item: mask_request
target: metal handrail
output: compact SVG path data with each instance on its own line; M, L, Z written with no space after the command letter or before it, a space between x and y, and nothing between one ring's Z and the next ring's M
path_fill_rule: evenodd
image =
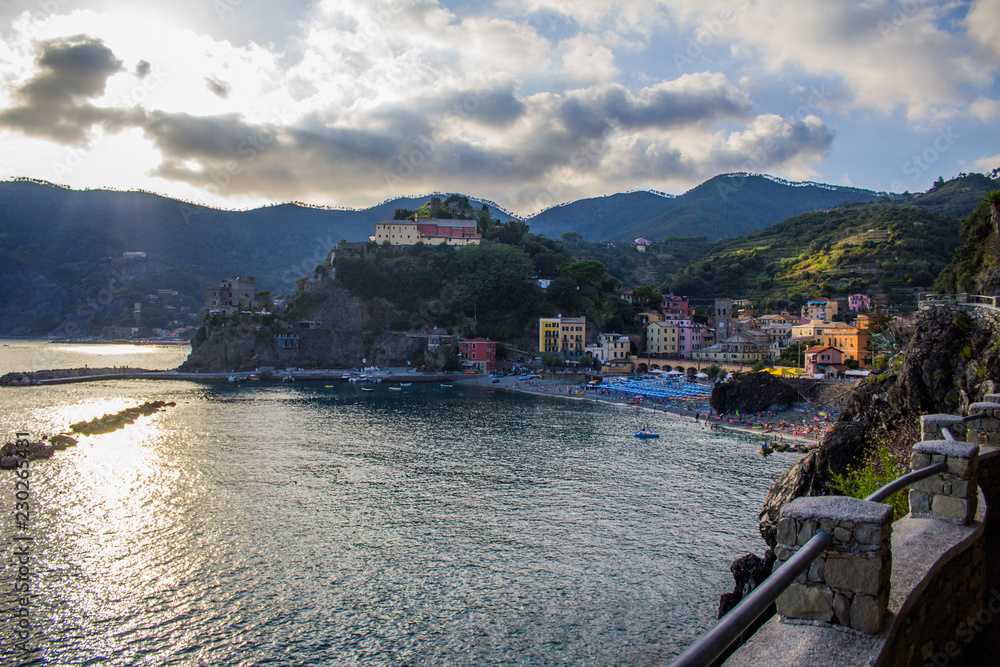
M725 651L777 598L801 573L808 569L814 559L822 553L832 542L832 534L820 530L785 563L754 589L752 593L742 601L671 663L671 667L689 667L709 665Z
M949 465L945 462L940 462L902 476L885 485L865 498L864 500L872 502L881 502L912 483L919 481L939 472L946 472Z
M670 667L707 667L727 649L780 595L831 543L832 535L820 530L786 562L766 579L735 607L670 663ZM947 470L947 462L941 462L907 474L885 485L867 497L866 501L879 502L908 485Z

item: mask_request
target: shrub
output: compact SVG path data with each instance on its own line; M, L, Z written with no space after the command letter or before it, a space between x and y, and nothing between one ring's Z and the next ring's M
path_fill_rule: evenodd
M907 465L900 461L901 456L895 453L886 445L880 445L867 454L861 465L850 469L844 475L834 473L832 487L847 496L863 499L883 486L909 471ZM884 501L894 507L894 521L906 515L909 511L907 490L903 489Z

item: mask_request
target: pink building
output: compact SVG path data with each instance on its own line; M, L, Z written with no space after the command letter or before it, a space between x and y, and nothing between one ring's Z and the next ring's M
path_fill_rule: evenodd
M824 373L827 367L832 366L839 366L843 364L843 352L836 348L831 346L815 346L808 348L805 352L805 369L807 374L812 375Z
M848 309L852 312L863 312L871 309L871 299L866 295L862 294L855 294L848 297Z
M663 296L663 301L661 305L661 312L668 317L672 315L689 318L694 314L694 310L689 307L689 302L687 297L678 296L673 294L668 294Z

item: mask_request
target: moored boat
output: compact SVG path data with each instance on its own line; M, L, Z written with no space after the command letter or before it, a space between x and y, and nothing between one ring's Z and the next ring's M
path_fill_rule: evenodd
M659 434L653 432L648 426L648 424L644 424L642 428L635 432L634 437L642 439L659 439Z

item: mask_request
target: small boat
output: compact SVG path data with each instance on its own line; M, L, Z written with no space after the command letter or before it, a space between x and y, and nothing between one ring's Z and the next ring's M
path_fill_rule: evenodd
M324 385L325 388L335 388L335 385Z
M648 424L644 424L640 430L635 432L634 437L642 439L659 439L659 434L653 432L649 429Z
M401 382L399 386L402 387L407 387L412 386L412 382Z
M454 386L452 383L441 383L440 385L441 387L450 388Z
M402 391L402 388L398 386L391 386L393 387L388 387L388 390L391 391Z
M361 391L366 392L374 392L375 390L374 388L366 387L361 387Z
M282 378L282 382L285 383L294 382L295 380L293 376L291 375L287 375Z
M234 375L232 375L228 377L228 382L233 383L237 382L238 380L238 378Z
M628 404L633 405L639 405L643 404L643 398L640 396L636 396L634 397L628 401Z

